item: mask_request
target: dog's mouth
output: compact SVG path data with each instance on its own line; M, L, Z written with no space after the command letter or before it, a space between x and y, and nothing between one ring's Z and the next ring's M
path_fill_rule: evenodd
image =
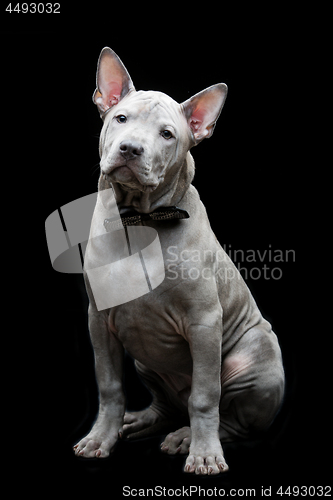
M114 178L115 176L121 178L125 183L127 179L130 183L133 180L137 179L138 180L134 173L127 164L126 164L115 167L110 173Z
M127 183L127 182L131 183L139 180L131 168L126 164L119 164L121 165L116 165L106 169L106 171L102 169L101 171L105 178L114 182L122 182Z
M104 178L112 182L116 182L120 184L124 190L130 191L137 190L144 192L150 192L154 191L157 187L159 183L152 183L147 181L143 178L142 180L142 175L134 170L132 170L126 163L121 165L115 166L109 172L105 173L102 171Z

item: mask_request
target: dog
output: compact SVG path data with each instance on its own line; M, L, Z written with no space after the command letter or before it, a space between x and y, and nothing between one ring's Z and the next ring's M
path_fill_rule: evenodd
M117 55L106 46L99 56L97 71L97 86L93 99L103 120L100 142L101 172L98 185L98 194L111 188L121 217L134 212L137 227L153 228L158 234L164 261L164 278L160 285L137 298L109 308L98 310L89 279L89 262L94 260L93 251L88 244L85 257L85 279L89 302L89 327L95 358L95 368L99 391L99 413L91 431L73 447L78 457L105 458L112 452L118 440L182 415L188 418L189 424L167 435L160 449L170 455L178 453L188 454L183 471L200 475L223 473L228 470L221 443L246 438L269 427L281 405L285 380L281 352L277 338L269 322L263 318L250 291L234 265L217 240L210 226L205 208L195 187L191 184L194 174L194 162L190 149L212 135L227 95L227 85L220 83L209 87L180 104L164 93L152 91L136 91L127 70ZM122 386L124 349L134 358L136 369L153 396L152 404L146 409L138 412L125 412L125 399ZM172 217L160 220L153 215L170 212ZM107 255L109 250L103 242L97 252ZM91 231L97 230L93 217Z

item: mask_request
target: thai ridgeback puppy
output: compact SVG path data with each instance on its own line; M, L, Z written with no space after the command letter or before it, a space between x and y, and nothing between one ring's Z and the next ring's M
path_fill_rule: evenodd
M119 437L125 437L164 421L183 415L188 417L190 425L169 433L160 448L168 454L186 453L185 472L200 474L217 474L228 470L221 442L250 437L251 433L265 430L272 422L280 406L284 391L284 372L279 344L269 322L263 318L246 284L214 235L204 206L195 187L191 184L194 174L194 161L189 150L205 138L211 137L227 95L227 86L221 83L211 86L181 104L159 91L136 91L125 66L113 51L107 47L102 50L98 63L96 89L93 98L104 122L100 137L101 174L98 187L99 192L112 188L120 215L137 214L135 225L153 228L157 231L164 259L165 277L161 284L138 298L103 310L97 309L87 273L85 277L89 301L89 327L94 350L96 375L99 389L99 413L91 431L73 447L77 456L103 458L110 455ZM122 386L124 349L134 358L137 370L154 397L151 406L140 412L125 413L125 399ZM208 186L217 174L212 165L206 165ZM154 214L170 212L171 216L163 220L154 220ZM84 263L94 259L88 244ZM108 254L106 245L99 251Z

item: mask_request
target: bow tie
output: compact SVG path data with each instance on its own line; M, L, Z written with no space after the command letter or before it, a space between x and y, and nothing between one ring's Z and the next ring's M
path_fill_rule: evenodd
M150 213L141 213L134 211L127 212L119 217L104 220L104 225L105 229L109 232L120 229L124 226L134 225L143 221L151 220L156 221L162 220L179 219L185 219L190 217L187 211L179 208L175 206L169 207L161 207L157 209Z

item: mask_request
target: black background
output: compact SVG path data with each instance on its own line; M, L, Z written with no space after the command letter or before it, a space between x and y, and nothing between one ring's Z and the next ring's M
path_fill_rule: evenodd
M72 492L84 499L92 494L106 498L121 494L124 484L134 488L160 486L172 488L194 485L210 488L256 488L259 497L261 486L281 486L329 484L322 455L325 445L324 430L314 424L319 406L321 414L329 410L314 384L305 350L309 335L300 325L299 318L304 312L300 306L296 262L265 263L269 268L278 267L282 270L281 280L247 279L248 284L266 318L270 320L281 344L287 377L287 390L285 404L266 440L244 444L228 444L224 448L231 472L219 477L199 478L181 473L185 458L164 456L158 451L162 437L130 443L121 441L110 459L103 461L75 459L71 446L89 430L97 412L97 393L93 367L93 357L87 329L87 303L82 276L57 273L52 269L44 236L44 222L48 215L62 205L95 191L99 174L98 137L102 123L91 99L95 86L96 63L101 49L107 44L119 55L129 72L137 89L163 91L180 102L214 83L225 82L229 88L227 100L212 137L192 150L196 165L195 184L206 207L213 229L222 245L235 249L263 251L267 248L297 251L299 224L297 185L298 172L292 150L294 140L295 50L286 40L286 24L268 22L248 25L246 31L234 17L234 29L225 34L229 21L222 16L213 27L198 17L194 23L179 16L159 29L159 15L154 29L135 19L131 26L124 22L125 14L117 15L96 5L91 12L91 20L83 27L75 16L41 23L33 30L31 16L16 22L12 13L2 31L2 74L4 106L7 111L5 139L11 158L8 170L21 220L19 227L22 234L20 249L24 251L24 264L17 276L24 283L23 291L27 312L20 311L20 334L15 336L27 367L22 376L24 407L22 422L25 449L15 466L19 478L29 465L29 491L36 491L46 473L50 491ZM126 357L125 386L129 410L141 409L149 404L150 396L135 376L131 359ZM241 263L241 267L262 267L263 263ZM31 432L28 417L34 424ZM31 374L33 382L26 381Z

